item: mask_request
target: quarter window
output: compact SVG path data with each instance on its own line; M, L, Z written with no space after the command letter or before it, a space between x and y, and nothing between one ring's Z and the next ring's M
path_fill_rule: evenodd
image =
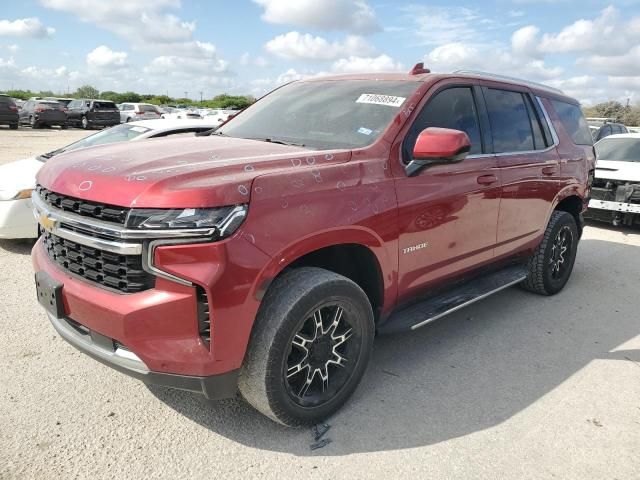
M592 145L593 141L586 121L579 106L574 104L556 100L550 100L564 128L571 138L574 144L579 145Z
M459 130L466 132L471 142L471 154L482 153L482 144L477 111L473 94L470 87L453 87L437 93L422 110L413 125L405 140L405 158L410 158L417 138L420 132L429 127L438 127Z

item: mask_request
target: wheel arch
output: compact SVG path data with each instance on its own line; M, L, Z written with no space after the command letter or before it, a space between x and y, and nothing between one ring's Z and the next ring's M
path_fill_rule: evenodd
M563 211L571 214L575 219L580 236L582 234L583 224L582 213L584 209L584 201L582 196L578 194L577 190L571 189L558 196L555 203L553 211Z
M374 318L378 319L385 306L394 300L394 284L392 280L396 275L384 275L383 271L396 270L384 246L384 242L374 234L365 229L350 228L332 230L308 237L282 249L263 270L255 286L254 297L261 301L273 281L285 272L299 267L308 266L323 268L351 279L362 288L371 302Z

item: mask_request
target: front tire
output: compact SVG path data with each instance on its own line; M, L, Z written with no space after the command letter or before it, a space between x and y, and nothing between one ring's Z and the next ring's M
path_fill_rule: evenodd
M276 279L268 291L258 313L239 380L239 389L245 399L260 412L277 422L292 427L314 424L325 419L340 408L353 393L365 372L372 348L374 329L372 308L366 295L359 286L347 278L320 268L304 267L287 272Z
M89 124L87 119L86 116L82 116L81 120L81 124L82 128L86 130L87 129L89 128Z
M579 237L577 225L574 217L569 213L561 211L554 211L551 217L540 244L528 262L528 277L520 284L524 289L543 295L554 295L563 289L570 277L575 261Z

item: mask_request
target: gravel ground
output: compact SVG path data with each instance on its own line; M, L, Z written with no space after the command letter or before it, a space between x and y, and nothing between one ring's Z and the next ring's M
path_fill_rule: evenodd
M92 130L72 129L62 130L58 127L34 130L29 127L22 126L16 131L11 130L7 127L0 126L0 165L5 163L24 158L45 153L60 147L65 146L98 131Z
M268 421L240 400L209 403L197 395L144 385L82 355L58 337L36 303L29 255L30 243L0 241L0 323L0 413L0 478L36 479L189 478L368 478L605 479L640 479L640 326L638 288L640 281L640 232L590 226L585 231L572 279L562 294L542 298L513 287L413 333L377 338L370 368L361 386L345 408L328 421L330 445L311 452L311 431L286 429ZM37 152L63 146L79 130L30 132L27 128L6 138L41 138ZM0 136L0 162L26 156L34 146L4 148L9 141Z

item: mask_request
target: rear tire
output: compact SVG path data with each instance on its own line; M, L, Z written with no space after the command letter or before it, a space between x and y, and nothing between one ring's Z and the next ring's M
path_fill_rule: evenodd
M244 398L256 409L276 422L292 427L314 424L325 419L340 408L354 392L366 369L372 348L374 329L372 308L366 295L359 286L347 278L321 268L305 267L286 272L277 278L267 292L257 316L239 379L239 389Z
M542 241L528 261L528 276L521 284L522 288L543 295L554 295L564 288L572 272L576 256L579 237L577 225L573 216L569 213L561 211L553 211Z
M29 119L29 123L32 129L36 129L39 128L39 124L38 123L33 116L30 116Z
M10 124L10 129L15 130L17 130L19 125L18 123L13 123L15 124Z
M87 129L89 128L89 124L87 119L86 116L82 116L81 120L81 124L82 128L86 130Z
M68 127L68 125L67 124L64 124L60 125L60 127L62 130L66 130Z

